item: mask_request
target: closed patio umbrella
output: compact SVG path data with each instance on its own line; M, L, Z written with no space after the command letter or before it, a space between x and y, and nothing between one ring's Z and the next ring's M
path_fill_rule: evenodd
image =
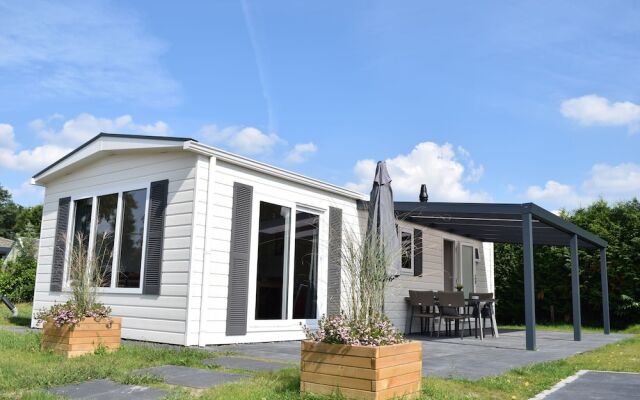
M400 259L401 247L397 232L393 196L391 185L391 181L385 162L379 161L377 164L373 185L370 196L367 232L369 236L375 233L383 245L384 251L388 258L387 274L389 279L393 279L397 275L400 268L401 258Z

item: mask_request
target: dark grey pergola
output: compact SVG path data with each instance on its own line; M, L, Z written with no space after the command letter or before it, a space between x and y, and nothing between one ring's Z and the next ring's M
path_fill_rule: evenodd
M536 350L534 272L533 245L569 246L571 252L572 274L572 296L574 340L581 341L581 319L578 251L579 247L599 250L602 293L602 305L604 333L609 335L610 331L606 251L607 241L569 222L533 203L515 204L421 202L395 202L395 210L398 217L425 226L486 242L522 244L523 248L525 311L526 331L526 350Z

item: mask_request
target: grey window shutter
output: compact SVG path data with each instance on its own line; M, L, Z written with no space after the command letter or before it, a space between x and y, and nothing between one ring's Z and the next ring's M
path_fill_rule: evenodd
M163 245L165 221L165 216L168 199L168 180L154 181L150 185L147 232L146 243L144 267L144 273L143 294L152 295L160 295Z
M232 218L230 252L228 284L227 318L226 325L226 336L233 336L246 335L247 325L249 273L250 257L253 187L235 182L233 189L233 195Z
M340 314L341 289L342 243L342 210L334 207L329 207L329 224L328 263L327 298L327 316L335 316Z
M414 276L422 276L423 270L423 233L421 229L414 229Z
M50 292L60 292L62 289L64 269L66 244L66 237L68 226L70 205L71 197L67 197L65 198L60 198L58 208L55 234L54 241L54 247L50 283Z

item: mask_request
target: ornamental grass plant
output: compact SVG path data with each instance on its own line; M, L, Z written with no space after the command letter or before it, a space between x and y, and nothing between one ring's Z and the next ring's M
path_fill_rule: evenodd
M379 346L397 344L405 341L403 336L393 325L384 312L384 301L386 284L393 278L389 275L388 266L401 254L396 254L386 251L380 236L374 232L360 235L352 231L347 231L343 239L341 256L342 266L342 292L347 294L341 299L329 299L329 301L341 301L341 315L329 316L324 316L319 320L317 329L304 328L307 339L318 342L337 344L372 346Z
M69 300L64 303L55 304L48 309L42 310L35 315L37 319L43 321L52 320L56 326L70 325L75 326L85 318L92 318L99 320L110 317L111 309L98 302L98 288L103 286L107 281L107 272L106 265L111 265L112 256L111 251L106 250L106 246L98 245L93 252L88 250L89 242L88 237L81 233L77 233L69 247L69 254L66 261L69 287L71 291ZM96 243L109 243L107 236L96 239Z

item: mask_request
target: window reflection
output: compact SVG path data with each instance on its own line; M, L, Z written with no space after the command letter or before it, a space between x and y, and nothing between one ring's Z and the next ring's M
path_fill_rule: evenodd
M101 286L108 287L111 285L111 280L116 222L118 198L118 193L99 196L97 199L97 212L95 240L95 254L103 280Z
M90 233L92 214L92 210L93 198L86 198L86 199L75 200L75 206L74 225L72 241L75 251L78 251L78 246L80 246L85 256L88 254Z
M319 221L319 216L304 212L296 212L296 224L294 258L294 300L293 319L304 319L316 318L317 277L318 255Z
M122 230L120 244L120 251L117 287L139 288L140 284L144 229L145 214L146 206L146 189L140 189L131 191L123 192L122 196L123 200L122 225Z
M255 320L286 319L287 315L288 279L287 274L288 270L289 248L290 216L291 212L290 208L264 202L260 202L257 266L256 299Z

